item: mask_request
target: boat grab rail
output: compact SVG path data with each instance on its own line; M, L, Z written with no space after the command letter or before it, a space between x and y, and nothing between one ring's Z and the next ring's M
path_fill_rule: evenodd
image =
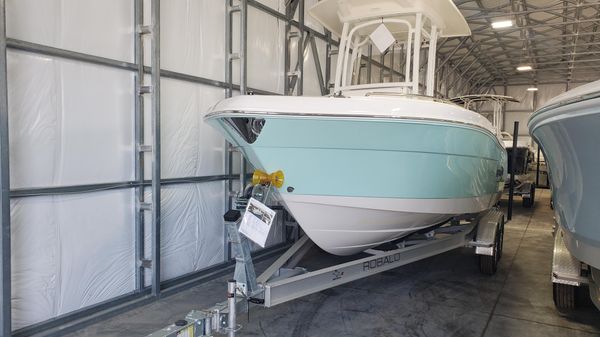
M426 95L409 93L384 92L380 92L374 91L372 92L368 92L364 95L368 97L371 96L395 96L400 97L413 98L425 100L437 102L451 104L455 104L449 100L442 98L434 97Z

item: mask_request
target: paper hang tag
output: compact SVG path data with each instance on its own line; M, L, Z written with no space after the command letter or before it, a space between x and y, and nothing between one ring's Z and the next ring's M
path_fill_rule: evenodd
M387 27L382 23L378 28L373 31L369 36L371 40L380 53L384 53L395 41L394 37Z
M276 212L252 197L248 202L244 215L241 222L239 231L249 239L264 248L272 224L276 214Z

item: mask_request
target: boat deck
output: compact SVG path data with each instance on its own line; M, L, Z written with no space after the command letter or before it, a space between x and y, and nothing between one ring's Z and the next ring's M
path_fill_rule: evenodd
M252 307L248 323L246 314L241 314L238 318L243 327L238 336L431 336L598 336L600 332L600 314L590 302L586 292L581 293L582 307L572 314L561 314L555 309L552 299L552 284L550 280L553 242L552 234L553 214L549 207L549 191L540 189L533 209L524 209L516 202L513 220L506 224L504 252L497 274L491 277L481 275L476 264L476 258L469 249L456 250L271 308ZM67 336L144 336L183 316L191 309L202 309L224 300L227 276L198 286L94 325ZM309 258L315 267L339 258L314 251ZM259 269L267 266L267 262L259 264Z

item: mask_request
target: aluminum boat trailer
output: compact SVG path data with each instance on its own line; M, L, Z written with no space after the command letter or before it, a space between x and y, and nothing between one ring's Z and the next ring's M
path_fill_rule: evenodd
M237 312L249 309L250 303L269 307L286 302L411 263L460 247L473 247L482 273L490 275L495 274L502 252L504 225L504 214L495 208L482 213L455 218L447 223L425 233L415 233L392 243L393 249L369 249L357 259L347 262L312 271L298 266L302 258L314 244L304 235L297 241L257 278L250 253L250 245L248 239L239 233L238 228L242 214L236 210L230 210L223 216L236 261L234 279L228 281L227 301L218 304L204 310L193 310L187 314L185 318L147 336L150 337L196 337L223 334L233 337L241 327L236 321Z
M527 208L532 208L535 201L535 194L536 186L535 182L529 180L521 181L515 178L515 185L513 195L522 197L522 207ZM505 193L509 193L509 188L508 184L504 188Z
M554 233L554 244L552 270L553 298L556 307L560 310L571 310L576 308L577 304L577 288L587 285L589 289L589 296L595 306L600 310L600 270L596 269L577 259L568 251L563 238L564 234L563 229L559 226L555 224Z

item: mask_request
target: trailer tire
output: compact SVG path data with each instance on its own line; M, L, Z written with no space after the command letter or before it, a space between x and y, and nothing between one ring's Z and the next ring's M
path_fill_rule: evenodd
M576 291L577 287L570 285L557 283L553 283L553 298L556 308L560 310L571 310L575 309L576 305Z
M522 202L522 206L525 208L531 208L533 205L535 201L535 191L536 187L534 183L532 183L530 189L530 191L529 196L525 197L523 197Z
M501 259L503 251L503 247L504 229L505 222L504 220L504 216L502 216L499 225L499 233L500 235L498 243L497 243L499 248L498 249L498 261Z
M490 275L490 276L495 274L497 270L497 266L499 261L501 252L499 251L502 249L500 241L501 241L501 224L499 224L496 230L495 239L494 245L492 251L492 255L479 255L479 264L480 272L486 275Z

